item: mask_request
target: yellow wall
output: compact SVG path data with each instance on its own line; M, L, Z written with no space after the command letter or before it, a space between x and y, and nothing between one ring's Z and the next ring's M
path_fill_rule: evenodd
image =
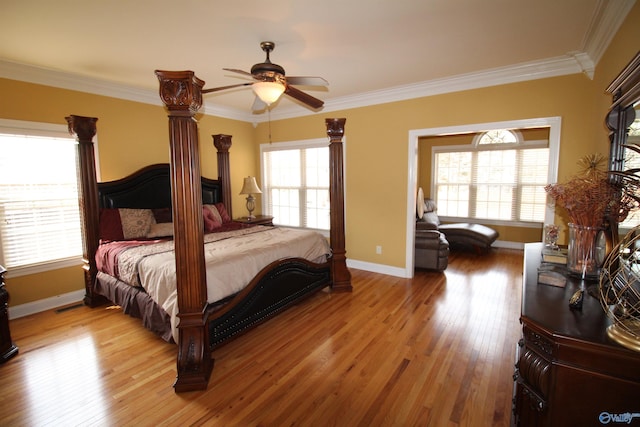
M320 137L324 134L324 117L345 117L346 157L346 238L347 256L353 259L403 268L405 264L406 240L406 222L408 167L408 135L410 130L542 117L561 116L562 120L559 174L561 178L576 172L575 159L598 149L607 153L602 140L607 137L602 124L600 134L595 134L584 124L594 117L592 95L594 82L583 74L572 75L454 93L273 122L272 137L275 142ZM513 230L497 227L502 239L509 241L528 241L541 240L540 231L534 236L521 234L523 229ZM266 126L258 126L259 139L266 140ZM376 255L376 246L383 246L382 254Z
M608 84L640 49L640 4L636 4L599 63L593 80L581 74L517 83L352 109L272 122L272 138L274 142L326 137L324 118L346 117L346 245L348 258L400 268L405 267L408 163L408 134L410 130L489 122L558 116L562 117L559 175L561 181L577 172L576 160L585 154L598 151L608 156L608 140L603 118L612 99L603 92ZM162 107L25 83L0 79L0 118L65 124L64 116L73 114L98 117L98 133L100 164L103 180L118 178L149 163L169 161L167 115ZM233 134L231 161L234 216L244 214L244 199L238 195L242 176L259 175L259 144L268 141L267 125L262 123L255 130L251 124L217 117L199 117L203 175L210 176L215 173L216 161L211 135L217 133ZM75 268L61 271L8 279L7 284L13 306L83 288L81 269ZM503 240L526 241L531 238L500 230ZM377 244L383 247L383 254L375 254Z
M152 105L4 79L0 79L0 91L3 95L0 102L0 118L31 121L66 125L65 116L72 114L98 118L97 126L98 154L100 164L101 180L111 180L120 178L148 164L168 162L170 157L168 134L168 118L164 107ZM243 176L256 173L259 167L253 141L253 126L249 123L209 116L199 117L201 164L203 176L217 178L217 163L216 152L211 135L221 133L234 136L231 150L232 168L232 211L237 216L245 214L244 197L239 195ZM83 289L83 270L79 267L72 267L44 273L6 279L12 306L47 298Z

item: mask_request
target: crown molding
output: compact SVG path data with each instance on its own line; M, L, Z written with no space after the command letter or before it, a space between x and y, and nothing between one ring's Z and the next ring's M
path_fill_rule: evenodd
M399 86L347 96L327 99L321 113L369 106L454 92L578 73L583 73L592 79L596 65L634 4L636 0L600 0L595 14L583 42L583 51L569 52L564 56L499 68L406 85ZM15 80L155 105L162 105L158 93L154 91L101 80L64 72L57 70L0 60L0 77ZM204 114L257 124L269 120L266 114L259 115L205 101L203 108ZM292 105L271 111L271 120L279 120L305 116L315 113L303 107Z
M576 53L540 61L528 62L506 67L455 76L412 84L393 87L359 94L351 96L327 99L321 112L328 112L369 106L412 99L506 84L580 73L592 76L594 68L593 63L586 53ZM300 108L294 106L271 111L271 120L286 119L306 115L310 113L300 113ZM253 119L258 122L266 121L266 118Z
M565 56L519 64L512 66L427 81L414 84L404 85L342 97L326 99L322 112L329 112L375 105L492 86L578 73L584 73L592 77L594 67L593 62L586 53L572 53ZM0 60L0 77L66 89L161 106L160 98L157 92L53 70ZM268 121L267 114L259 115L205 102L203 114L255 123ZM279 120L315 114L295 104L284 108L280 108L271 112L271 120Z
M0 78L5 78L20 81L104 96L159 106L163 105L157 91L145 89L88 77L47 68L28 65L4 60L0 60ZM242 111L206 102L202 111L208 115L250 122L253 121L253 115Z
M592 59L594 64L598 63L628 14L636 2L636 0L617 0L613 1L607 0L599 0L597 7L582 44L582 49Z

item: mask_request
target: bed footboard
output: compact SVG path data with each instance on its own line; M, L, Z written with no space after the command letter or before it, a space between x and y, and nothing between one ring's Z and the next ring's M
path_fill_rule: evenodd
M209 323L210 345L211 349L248 330L315 292L331 284L331 271L329 263L315 264L301 258L292 258L274 262L263 269L246 288L221 309L210 314Z

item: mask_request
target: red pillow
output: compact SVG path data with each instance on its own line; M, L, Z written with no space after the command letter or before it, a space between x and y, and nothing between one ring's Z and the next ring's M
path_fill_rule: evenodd
M231 222L232 220L226 210L224 203L216 203L215 206L219 212L221 217L223 221L223 223Z
M221 227L222 225L217 219L211 211L207 208L203 206L203 212L204 228L205 232L211 232L215 229Z
M120 216L119 209L101 209L99 221L99 238L103 241L115 241L124 240L124 236Z
M171 208L159 208L157 209L152 209L153 215L155 219L156 223L167 223L172 222L172 212Z

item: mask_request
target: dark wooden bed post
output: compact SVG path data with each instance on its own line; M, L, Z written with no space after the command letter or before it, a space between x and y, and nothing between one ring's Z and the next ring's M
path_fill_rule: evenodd
M222 200L224 201L227 212L231 218L233 218L232 209L232 203L230 175L230 171L229 150L232 144L232 138L230 135L218 134L216 135L212 135L214 145L217 150L217 158L218 180L222 182Z
M345 118L334 118L325 120L328 135L330 142L330 204L331 208L330 215L330 243L332 251L331 263L332 289L335 291L341 291L350 292L352 289L350 273L346 265L345 235L344 214L344 189L343 166L343 149L342 140L344 133Z
M175 253L176 263L176 280L179 315L179 348L177 362L177 376L174 388L176 392L206 389L213 366L209 345L207 326L207 295L204 250L204 233L202 207L202 193L197 124L194 117L202 103L202 89L204 82L196 77L192 71L155 71L160 83L160 97L168 110L171 157L171 174Z
M107 299L93 291L97 273L97 267L95 257L99 242L99 208L94 146L93 139L96 133L96 126L97 118L71 115L65 118L68 124L69 133L76 136L78 142L77 153L77 160L79 164L78 179L80 183L79 200L83 238L83 267L85 278L85 292L84 303L90 307L94 307L104 303Z

